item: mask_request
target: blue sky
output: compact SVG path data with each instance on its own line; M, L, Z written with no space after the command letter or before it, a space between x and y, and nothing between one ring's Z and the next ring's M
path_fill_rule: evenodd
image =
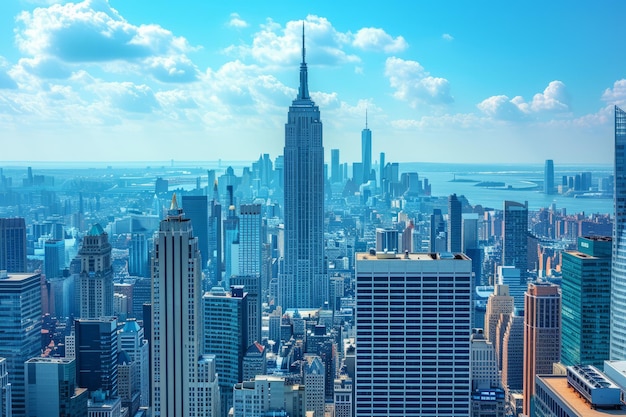
M256 160L261 153L282 154L287 109L296 94L300 56L301 26L304 19L310 91L322 114L325 151L339 147L343 162L360 160L360 133L368 111L375 158L384 150L388 161L540 163L547 158L558 163L612 163L613 105L626 105L626 57L622 45L626 30L620 19L626 12L625 2L542 2L461 1L441 2L233 1L88 0L81 2L19 0L0 2L0 161Z

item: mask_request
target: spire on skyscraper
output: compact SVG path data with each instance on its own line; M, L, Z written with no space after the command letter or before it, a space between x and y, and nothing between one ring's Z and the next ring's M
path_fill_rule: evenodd
M305 57L305 43L304 24L303 20L302 29L302 60L300 68L300 83L299 90L298 99L302 100L306 100L310 98L308 88L308 80L307 67Z
M173 193L171 203L170 210L178 210L178 206L176 197L176 193Z
M365 118L365 129L368 129L368 118L367 109L366 107Z

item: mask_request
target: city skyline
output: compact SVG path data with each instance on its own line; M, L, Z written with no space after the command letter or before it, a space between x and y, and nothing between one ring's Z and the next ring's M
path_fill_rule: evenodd
M24 0L0 5L0 135L12 144L3 153L4 160L84 160L105 161L146 160L255 160L260 153L281 154L283 110L297 94L294 72L299 60L299 34L303 19L307 28L308 62L313 70L311 96L325 114L325 159L329 161L330 149L341 148L343 161L359 161L359 134L365 125L365 111L372 131L372 155L385 151L388 160L436 162L540 162L547 159L570 163L610 163L612 156L612 105L626 103L626 84L621 57L608 51L624 31L618 21L620 3L591 8L559 2L506 5L492 2L476 7L468 5L414 4L372 12L368 4L338 6L334 3L257 5L250 1L231 5L187 1L175 9L153 7L146 1L94 0L77 3L49 0ZM593 142L594 152L579 152ZM583 26L569 24L573 21L585 22Z

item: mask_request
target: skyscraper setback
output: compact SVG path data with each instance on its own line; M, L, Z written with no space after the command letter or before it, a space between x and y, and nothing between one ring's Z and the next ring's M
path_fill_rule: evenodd
M285 309L296 308L320 307L327 299L328 285L325 271L324 244L323 238L324 226L323 212L324 208L324 150L322 142L322 125L319 109L309 96L307 67L305 58L304 31L303 26L302 43L302 62L300 66L300 82L298 95L289 108L288 121L285 126L284 169L284 194L285 256L284 269L280 277L280 305Z

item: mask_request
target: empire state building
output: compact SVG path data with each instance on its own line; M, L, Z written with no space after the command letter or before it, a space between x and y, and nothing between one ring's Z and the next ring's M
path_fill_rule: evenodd
M283 311L290 308L320 308L328 298L328 283L324 253L324 151L322 141L322 125L319 108L309 97L307 67L305 59L304 30L303 25L302 42L302 62L300 66L300 82L298 94L289 109L287 122L285 127L284 168L284 251L285 255L283 271L279 278L280 293L279 298Z

